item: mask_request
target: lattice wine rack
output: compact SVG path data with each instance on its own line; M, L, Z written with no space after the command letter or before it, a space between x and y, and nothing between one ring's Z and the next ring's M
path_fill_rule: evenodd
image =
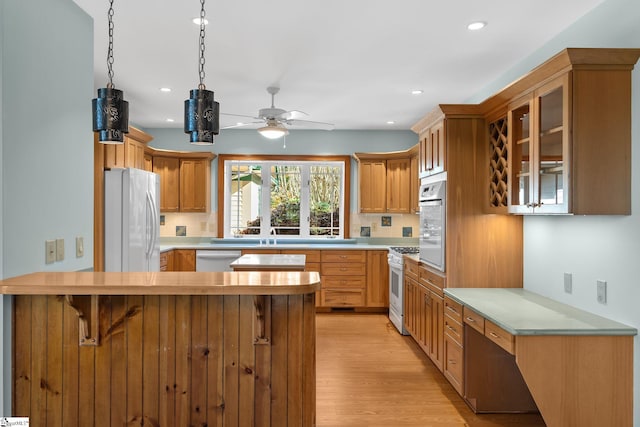
M489 149L490 165L489 169L490 173L490 186L489 190L490 202L490 208L502 210L508 208L508 202L507 198L508 192L508 150L507 143L508 133L507 118L501 118L489 124Z

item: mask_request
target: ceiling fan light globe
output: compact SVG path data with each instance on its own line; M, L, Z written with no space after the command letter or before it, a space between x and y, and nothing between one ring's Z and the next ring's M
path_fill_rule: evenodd
M258 132L263 136L269 139L277 139L284 136L290 134L286 128L279 126L273 126L269 125L258 129Z

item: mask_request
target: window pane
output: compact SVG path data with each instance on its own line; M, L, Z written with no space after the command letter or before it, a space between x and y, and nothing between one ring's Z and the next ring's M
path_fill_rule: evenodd
M270 224L278 235L300 235L300 207L301 185L301 170L300 166L286 165L277 165L271 167L271 183L270 192L271 220Z
M328 236L336 236L340 234L340 217L339 212L341 196L341 168L334 166L312 166L310 170L310 234L317 236L323 235Z
M231 218L230 225L232 235L251 234L249 235L260 234L260 228L262 177L261 165L246 165L234 163L231 166L231 204L230 208Z

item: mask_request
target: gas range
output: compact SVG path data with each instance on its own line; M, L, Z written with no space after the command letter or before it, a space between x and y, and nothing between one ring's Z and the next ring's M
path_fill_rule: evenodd
M403 318L404 314L403 287L404 282L403 275L403 255L408 254L419 254L419 247L390 247L388 252L389 276L389 317L391 321L401 334L408 335L407 331L404 327L404 323Z
M419 247L415 247L411 246L412 247L390 247L388 251L393 252L400 254L415 254L419 253Z

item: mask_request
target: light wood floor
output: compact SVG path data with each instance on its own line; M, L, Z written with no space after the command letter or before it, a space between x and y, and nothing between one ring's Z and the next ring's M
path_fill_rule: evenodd
M343 314L317 314L317 427L377 426L392 427L417 426L425 427L466 426L475 427L524 426L531 427L546 426L539 415L525 414L493 414L475 415L467 406L440 372L410 337L403 337L393 328L385 314Z

